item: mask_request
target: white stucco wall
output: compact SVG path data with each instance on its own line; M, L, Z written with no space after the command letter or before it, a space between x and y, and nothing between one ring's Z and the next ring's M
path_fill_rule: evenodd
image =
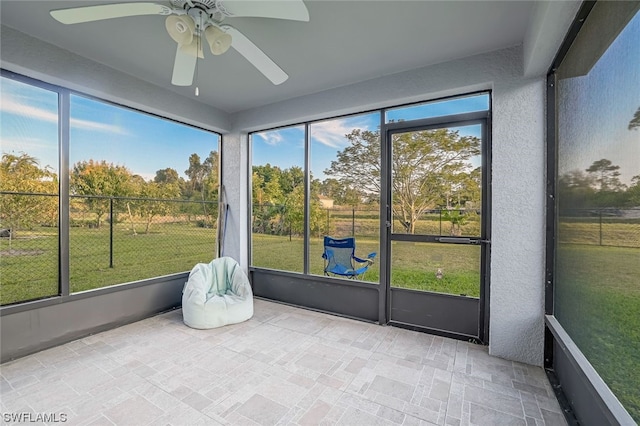
M523 77L523 59L521 46L507 49L405 72L237 113L231 117L233 129L225 148L233 151L233 155L223 157L225 172L226 183L228 193L244 190L249 184L246 171L232 163L248 155L248 144L244 132L409 102L425 100L483 89L493 89L492 140L492 241L490 291L490 354L535 365L542 365L543 347L545 169L544 120L545 80L540 76L529 79ZM239 245L227 245L229 255L247 260L247 238L242 238ZM237 214L246 208L246 195L230 208ZM246 228L246 223L233 225L235 229Z
M230 256L237 260L247 274L249 265L248 248L248 227L249 223L248 196L249 187L247 178L248 174L248 162L247 135L243 133L232 133L224 136L222 146L222 180L224 184L226 201L230 207L226 222L226 227L222 255Z

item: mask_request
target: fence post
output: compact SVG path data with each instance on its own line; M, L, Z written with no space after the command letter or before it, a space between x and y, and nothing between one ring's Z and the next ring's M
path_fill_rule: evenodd
M329 208L326 209L327 214L326 225L326 235L330 235L330 217Z
M111 268L115 267L113 265L113 224L114 220L113 215L113 197L110 197L110 242L109 251L110 249L109 258L109 267Z
M355 207L352 207L352 236L355 236Z
M439 235L442 235L442 209L439 209Z
M600 210L599 213L599 245L602 246L602 210Z

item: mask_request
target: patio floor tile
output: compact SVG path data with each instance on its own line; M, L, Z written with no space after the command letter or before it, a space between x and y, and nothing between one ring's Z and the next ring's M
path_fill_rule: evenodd
M245 323L209 330L194 330L182 324L182 311L176 310L0 365L0 393L3 412L66 412L69 424L88 425L317 425L507 425L565 426L565 421L543 369L489 356L486 347L394 327L385 327L319 313L262 300L255 300L254 317Z

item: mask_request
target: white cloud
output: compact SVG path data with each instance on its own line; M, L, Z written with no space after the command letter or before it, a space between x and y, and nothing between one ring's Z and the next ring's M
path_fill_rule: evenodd
M311 134L312 140L332 148L340 148L348 145L348 141L345 135L350 133L355 129L366 129L365 122L359 123L352 118L346 118L344 119L340 119L321 122L312 124L311 129Z
M72 127L88 130L92 130L101 131L107 133L114 133L124 135L129 134L126 130L119 126L102 123L93 121L83 120L71 118L70 123Z
M58 115L56 112L33 106L24 104L16 101L10 97L5 96L0 103L0 111L10 113L48 122L56 123L58 120ZM123 128L119 126L102 123L95 121L83 120L71 118L70 123L72 127L82 129L99 131L109 133L128 134Z
M270 132L258 133L256 135L263 139L267 145L275 146L277 145L284 140L284 139L280 132L278 131L268 131Z
M49 141L39 138L2 138L0 141L0 147L3 152L30 152L36 150L46 150L48 149L57 152L57 140Z

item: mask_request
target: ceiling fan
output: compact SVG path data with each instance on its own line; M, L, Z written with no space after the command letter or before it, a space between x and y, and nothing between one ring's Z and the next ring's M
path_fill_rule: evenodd
M220 55L232 47L244 57L275 85L279 85L288 79L288 75L259 48L235 27L222 22L226 17L262 17L309 22L308 10L302 0L268 1L223 0L170 0L171 7L158 3L144 2L119 3L54 10L50 11L51 16L63 24L75 24L123 17L147 15L158 15L167 16L165 23L166 30L177 45L171 84L179 86L190 86L193 82L197 59L204 57L202 46L205 40L213 55Z

